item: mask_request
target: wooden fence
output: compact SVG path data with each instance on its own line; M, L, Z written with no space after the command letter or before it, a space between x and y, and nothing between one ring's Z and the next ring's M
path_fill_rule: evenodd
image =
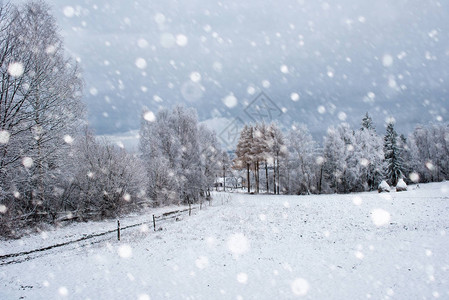
M64 242L32 250L0 255L0 266L9 264L18 263L32 259L31 257L26 257L34 253L44 252L56 248L72 244L102 236L115 233L117 234L117 240L120 241L123 229L124 230L152 223L154 231L157 231L157 225L162 222L175 219L176 221L181 216L188 213L190 217L193 211L202 209L203 204L201 203L200 205L193 207L190 204L188 209L170 211L157 216L154 213L151 220L137 223L121 227L120 220L117 220L117 229L114 229L98 233L89 234L77 239ZM218 194L217 198L221 200L222 205L229 202L231 196L227 194ZM211 200L208 204L211 205ZM25 257L23 260L20 257Z

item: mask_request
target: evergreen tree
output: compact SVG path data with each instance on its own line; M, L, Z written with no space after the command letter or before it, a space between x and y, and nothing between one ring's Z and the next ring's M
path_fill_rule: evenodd
M387 126L386 133L384 140L384 151L386 167L386 175L388 180L391 185L395 186L400 178L403 176L403 169L404 167L401 155L401 151L400 144L398 139L398 135L394 128L394 124L390 122Z
M367 111L366 114L362 120L361 128L362 132L364 130L375 130L372 119L369 115Z

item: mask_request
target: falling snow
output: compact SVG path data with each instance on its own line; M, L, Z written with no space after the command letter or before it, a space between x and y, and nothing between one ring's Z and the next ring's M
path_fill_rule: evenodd
M230 252L234 254L239 255L243 254L249 251L250 250L250 246L249 241L246 236L241 233L237 233L230 236L227 241L227 246Z
M25 168L30 168L32 167L34 163L32 158L30 157L25 157L22 159L22 163Z
M64 6L63 12L66 17L70 18L74 16L75 14L75 9L71 6L66 6L65 8Z
M197 259L196 258L195 265L198 266L196 267L200 269L204 269L209 266L209 261L207 257L202 256Z
M323 136L330 125L359 127L361 118L367 110L372 116L377 133L382 134L386 123L394 123L407 138L417 123L446 124L447 114L449 49L447 3L435 0L406 6L402 1L354 3L347 1L246 1L190 2L162 1L155 6L139 0L119 5L110 0L78 1L70 6L55 0L47 0L65 42L51 42L29 50L23 57L16 48L4 62L4 86L19 87L14 93L2 92L2 113L7 113L9 97L15 94L12 104L37 100L30 96L36 74L34 63L26 60L28 54L52 60L62 53L67 57L67 69L79 65L81 72L74 79L84 83L84 89L70 95L86 104L88 117L79 121L101 136L112 135L112 148L126 154L127 143L116 138L123 132L138 145L139 136L136 132L141 124L154 126L159 111L179 103L196 107L198 121L213 125L217 142L234 151L236 144L223 139L237 133L237 127L267 116L282 128L290 128L302 132L298 123L305 123L318 143L308 160L318 172L304 171L298 185L310 180L323 183L323 190L330 191L326 176L335 176L335 185L344 186L350 166L357 165L357 176L365 176L364 171L379 168L373 155L358 155L360 145L349 135L337 149L352 158L338 162L342 169L330 174L326 170L333 162L323 152ZM229 194L213 193L211 202L187 216L153 227L151 214L176 209L180 206L151 207L141 215L127 216L117 212L123 224L140 224L122 232L122 241L117 241L114 233L83 246L63 247L10 264L0 264L1 299L43 298L119 299L288 299L301 297L315 299L408 299L447 298L449 227L447 219L449 183L423 184L428 177L443 179L440 158L428 157L419 162L410 158L413 171L408 171L395 187L382 180L379 191L341 195L314 195L317 187L291 196L247 195L239 190ZM116 219L66 225L85 208L69 202L74 174L64 172L65 165L45 178L35 170L52 168L59 158L76 157L76 148L83 140L70 128L55 135L57 146L69 152L51 159L40 159L40 144L54 128L23 123L23 128L12 128L2 114L0 135L0 149L3 156L11 159L24 179L0 190L0 218L14 214L28 222L45 217L36 213L43 204L63 203L64 210L51 216L58 229L43 224L22 239L0 243L0 255L30 250L117 228ZM140 198L146 201L153 187L143 174L141 198L126 184L112 191L102 186L98 200L116 196L118 206L133 204ZM96 168L88 164L78 174L90 187L81 193L90 194L93 183L114 174L116 165ZM163 197L177 204L167 187L169 181L183 181L194 172L187 168L185 177L171 171L162 180ZM170 155L187 154L189 149L168 139L152 141L151 145L163 143ZM441 152L449 138L442 133L439 141L428 146L436 153ZM294 174L281 170L281 194ZM155 171L158 177L169 164L161 160ZM10 39L23 43L25 34L15 32ZM12 172L1 170L2 182L9 182ZM254 102L260 92L272 101ZM197 167L205 169L202 160L209 157L202 152ZM31 214L24 214L19 202L33 210ZM39 114L32 115L23 116L39 123ZM66 178L65 184L54 184L58 176ZM61 68L55 67L50 74L62 74ZM8 224L1 223L2 231L12 230ZM69 90L75 89L73 82L65 82ZM32 145L27 153L21 143ZM52 112L44 117L61 118ZM284 145L281 154L290 150Z
M232 94L230 94L223 98L222 100L226 107L231 108L235 107L238 103L238 102L237 98Z
M14 63L9 64L8 68L8 72L11 76L15 77L19 77L23 75L24 71L24 67L22 63L18 62L14 62Z
M294 102L299 101L300 97L298 93L292 93L290 96L291 100L294 101Z
M74 142L74 138L69 135L65 135L63 138L64 142L68 144L72 144Z
M373 209L371 212L371 218L375 226L384 226L388 224L390 222L391 216L389 212L383 209L382 209L376 208L378 209Z
M125 259L131 258L132 254L132 248L131 246L127 244L122 244L124 245L120 245L117 250L118 255L122 258L126 258Z
M186 36L182 34L178 34L176 37L176 42L178 46L184 47L188 44L188 40L187 36Z
M383 66L388 67L392 66L393 64L393 57L391 55L387 54L385 54L382 59L382 62Z
M7 144L9 141L10 137L10 133L8 131L4 130L0 130L0 144Z
M149 122L154 122L156 120L156 116L155 115L152 111L147 111L146 113L145 111L144 118L145 120Z
M190 75L190 80L193 82L197 83L201 81L201 77L202 78L200 73L198 72L192 72Z
M145 59L143 58L138 58L137 60L136 58L135 65L140 69L145 69L147 67L147 63Z
M306 296L310 288L308 281L302 278L298 278L294 280L291 285L291 289L293 293L294 294L298 296Z
M281 72L285 74L288 74L289 72L288 66L284 65L283 64L280 68Z

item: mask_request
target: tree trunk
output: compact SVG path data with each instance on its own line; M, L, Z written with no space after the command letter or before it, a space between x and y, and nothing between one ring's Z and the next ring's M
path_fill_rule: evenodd
M321 194L322 190L322 186L323 170L323 165L321 165L320 171L320 175L318 189L319 194Z
M276 164L275 170L276 174L277 183L276 184L275 194L279 194L279 184L280 180L279 175L279 156L277 155L275 164Z
M255 165L255 169L256 179L255 177L256 183L256 192L258 195L259 191L260 178L259 173L259 161L256 161Z
M273 193L276 194L277 187L276 180L276 160L274 160L273 165Z
M269 183L268 172L268 168L267 161L265 161L265 167L266 183L266 193L269 193Z
M223 190L225 193L226 189L226 179L225 174L226 174L225 170L226 170L224 166L223 168Z
M250 192L250 165L251 164L247 163L247 188L249 194Z

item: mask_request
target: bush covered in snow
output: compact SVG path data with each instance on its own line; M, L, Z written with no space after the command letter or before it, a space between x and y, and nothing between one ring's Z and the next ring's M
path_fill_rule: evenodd
M381 183L380 183L378 187L378 191L379 193L384 192L390 192L390 187L386 181L384 180L383 179Z
M402 191L406 191L407 189L407 185L401 177L398 182L396 186L396 191L398 192Z

